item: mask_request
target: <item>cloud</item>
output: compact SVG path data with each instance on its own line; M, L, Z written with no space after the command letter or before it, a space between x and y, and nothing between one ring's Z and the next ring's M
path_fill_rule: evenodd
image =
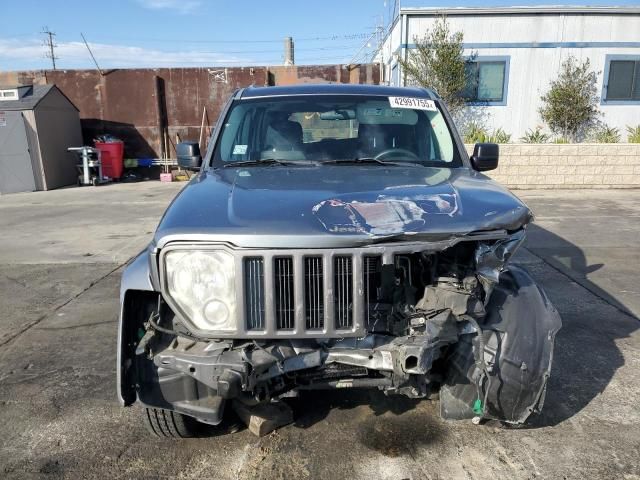
M156 10L173 10L183 14L191 13L203 4L200 0L138 0L138 3L145 8Z
M194 50L166 51L135 46L98 43L89 43L91 49L101 68L160 67L183 66L246 65L255 64L253 58L230 55L223 52L205 52ZM51 62L44 56L45 50L41 41L37 39L29 40L19 39L0 39L0 69L11 70L30 68L49 68ZM72 68L95 68L88 51L83 42L58 42L55 53L58 58L57 64L59 69Z

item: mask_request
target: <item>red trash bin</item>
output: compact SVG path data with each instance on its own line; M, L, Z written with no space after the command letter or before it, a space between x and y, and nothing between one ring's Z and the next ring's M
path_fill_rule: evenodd
M101 153L101 159L103 175L114 179L118 179L122 177L124 167L123 163L124 145L122 141L118 141L116 142L95 142L95 146Z

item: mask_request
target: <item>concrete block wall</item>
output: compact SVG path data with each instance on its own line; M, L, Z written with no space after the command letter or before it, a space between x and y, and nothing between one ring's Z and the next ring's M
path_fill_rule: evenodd
M640 188L640 144L501 144L499 168L487 173L490 177L512 189L541 189L618 188ZM471 154L474 145L466 145L467 151Z

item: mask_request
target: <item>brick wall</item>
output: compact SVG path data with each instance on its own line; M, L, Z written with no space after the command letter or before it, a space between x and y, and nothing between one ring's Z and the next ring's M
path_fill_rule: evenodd
M622 188L640 188L640 144L500 144L500 159L498 169L487 173L494 179L513 189ZM466 145L469 154L473 151L473 145Z

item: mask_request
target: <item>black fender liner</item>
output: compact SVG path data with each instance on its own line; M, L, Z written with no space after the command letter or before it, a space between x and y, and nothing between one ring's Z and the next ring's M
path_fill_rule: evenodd
M487 368L488 377L483 379L484 373L478 361L481 344L476 333L462 336L450 353L448 370L440 394L441 414L444 419L463 419L477 416L496 419L511 423L524 423L531 414L541 409L551 368L555 335L561 327L560 316L544 292L523 268L511 266L501 274L499 283L495 287L486 308L487 315L480 325L484 341L484 357Z

